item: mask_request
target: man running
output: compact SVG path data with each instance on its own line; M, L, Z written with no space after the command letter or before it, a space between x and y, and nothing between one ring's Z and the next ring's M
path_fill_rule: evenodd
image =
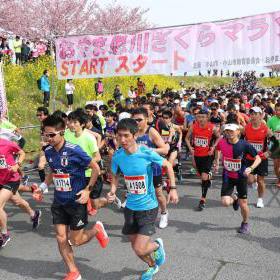
M4 209L5 205L17 192L18 188L20 184L20 177L18 171L25 157L24 151L20 149L18 145L10 141L0 138L0 228L1 232L0 237L0 247L4 247L10 240L10 232L8 232L7 223L7 215ZM18 156L17 162L15 162L14 155Z
M217 145L214 168L216 173L218 172L219 168L220 154L222 154L223 172L223 180L221 192L222 201L222 205L226 207L233 205L233 209L237 211L240 205L241 213L243 219L240 227L238 230L239 233L244 233L248 231L249 227L248 223L249 213L249 209L247 201L247 176L261 163L261 159L252 145L244 140L239 139L240 131L240 127L237 121L234 123L229 123L225 125L224 130L227 138L220 139ZM250 167L246 167L245 159L247 154L248 154L255 159ZM234 186L238 192L233 195Z
M271 132L263 121L262 116L262 112L261 108L257 107L250 108L250 118L251 122L246 125L245 130L245 140L251 144L255 149L258 153L262 160L259 166L255 169L251 173L248 177L248 185L256 185L258 192L258 198L256 206L259 208L264 208L263 198L265 189L265 182L264 178L268 175L268 161L267 142L267 138L272 136L272 132ZM246 156L246 165L251 166L255 159L248 154ZM253 175L257 175L257 182L255 182L255 176Z
M198 210L203 211L206 206L206 197L208 190L211 185L211 181L212 175L211 170L214 158L214 152L218 141L220 136L217 128L211 123L207 121L208 112L201 109L196 117L196 122L192 123L188 131L186 138L186 143L189 149L191 154L194 158L197 171L201 179L201 183L202 195L198 206ZM193 145L191 145L191 140L192 138Z
M135 139L138 131L138 127L136 121L132 119L122 119L117 126L117 137L121 148L115 152L112 161L112 166L113 178L110 192L106 195L109 201L114 201L116 196L115 194L118 186L118 175L121 171L124 175L125 181L128 192L126 207L124 211L125 223L122 232L129 237L133 249L136 255L143 261L149 265L148 269L141 277L142 280L148 280L152 279L154 274L158 272L158 266L162 265L165 261L165 253L162 239L158 238L155 242L150 242L150 238L155 232L155 226L158 210L158 205L153 184L153 174L152 165L154 163L166 168L171 182L170 201L174 203L178 203L178 195L176 190L174 173L171 164L165 160L152 150L144 146L138 146Z
M279 102L275 104L275 115L268 120L267 123L268 128L271 129L275 137L279 142L280 144L280 104ZM271 156L273 158L274 162L274 170L275 174L278 179L278 188L280 188L280 148L278 148L278 151L273 153Z
M157 130L152 127L148 125L148 111L144 108L136 108L132 113L132 118L136 121L138 126L138 130L136 142L140 145L143 145L152 149L156 152L161 155L167 155L169 147L165 144ZM162 174L160 165L153 164L153 183L155 188L156 194L161 210L161 216L159 226L161 228L167 227L168 223L168 219L167 202L162 190Z
M98 176L100 170L98 164L93 160L77 145L71 144L64 140L65 124L62 118L54 116L49 116L43 121L44 131L44 135L48 140L50 146L46 148L45 155L52 171L53 172L46 177L46 181L40 185L40 191L36 192L43 192L45 188L53 182L55 186L54 197L54 201L51 208L53 218L53 222L55 226L56 236L60 253L69 270L69 272L63 280L77 280L82 278L75 263L73 251L69 244L68 239L75 246L79 246L85 244L96 237L102 247L105 248L108 243L108 236L101 222L97 222L93 228L89 230L84 229L87 224L87 208L86 204L89 198L90 193ZM92 170L90 179L87 185L85 172L86 167ZM68 227L70 230L68 234Z

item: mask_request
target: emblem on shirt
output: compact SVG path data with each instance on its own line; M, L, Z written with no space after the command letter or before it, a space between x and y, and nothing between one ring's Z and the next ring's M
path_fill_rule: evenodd
M61 165L64 167L68 166L68 159L67 152L63 152L61 159Z

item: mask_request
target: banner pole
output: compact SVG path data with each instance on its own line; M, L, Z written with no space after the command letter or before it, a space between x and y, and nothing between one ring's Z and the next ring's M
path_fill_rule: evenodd
M1 80L0 83L2 82L2 87L3 91L2 95L3 99L2 101L3 103L4 101L4 105L2 102L2 107L3 111L6 107L6 110L4 116L5 118L6 116L9 121L9 116L7 100L5 84L4 72L3 67L3 62L0 62L0 66L1 76L2 81ZM2 112L1 113L2 115Z
M54 53L53 40L53 36L51 39L51 59L52 75L52 87L53 103L53 113L56 109L56 92L54 78L55 80L54 73L54 59L53 55Z

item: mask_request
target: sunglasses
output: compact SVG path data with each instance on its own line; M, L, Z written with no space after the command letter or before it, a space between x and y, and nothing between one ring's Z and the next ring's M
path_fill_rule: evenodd
M137 122L140 122L144 120L145 119L137 118L139 119L133 119Z
M158 118L164 117L162 115L158 115Z
M211 111L216 111L218 109L216 108L211 108Z
M57 132L53 132L47 133L44 132L43 136L44 134L44 136L49 138L53 138L57 135L61 133L61 131Z

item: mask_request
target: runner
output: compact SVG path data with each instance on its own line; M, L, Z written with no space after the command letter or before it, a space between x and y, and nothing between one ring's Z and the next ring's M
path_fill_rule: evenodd
M278 101L275 105L275 115L268 120L267 125L269 129L271 129L275 137L279 142L280 144L280 104ZM280 187L280 148L278 148L278 150L271 155L271 157L274 161L274 170L275 174L278 179L278 183L277 185L279 189Z
M45 153L46 158L53 173L47 176L45 182L40 184L40 189L36 192L43 192L46 187L53 181L55 186L54 199L51 209L56 232L56 237L61 255L69 270L69 272L63 280L76 280L82 278L75 264L73 250L69 244L68 239L75 246L79 246L85 244L95 237L97 238L102 248L106 248L108 241L108 236L101 222L97 222L93 228L89 230L84 229L87 224L87 208L86 204L91 191L98 176L100 170L97 163L90 158L78 145L71 144L64 140L65 124L62 118L50 116L43 121L44 129L44 135L48 140L50 146L46 148ZM92 171L90 180L87 185L85 174L85 169L89 167ZM70 230L68 234L68 227Z
M239 139L240 129L238 122L234 123L227 123L224 128L227 138L220 139L217 145L214 167L216 174L219 169L220 154L222 154L223 172L223 180L221 192L222 201L222 205L226 207L232 205L235 211L237 211L240 205L241 213L243 219L240 227L238 230L239 233L244 233L248 231L249 227L248 223L249 213L249 208L247 202L247 176L252 173L255 168L261 163L261 160L253 146L244 140ZM255 159L250 167L246 167L245 161L247 153L248 154ZM235 186L237 190L237 193L232 194Z
M262 110L258 107L254 107L250 109L250 118L251 122L245 126L245 137L246 141L250 143L255 149L258 153L262 160L259 166L253 171L248 176L248 184L254 186L252 187L258 189L258 198L256 206L259 208L264 208L263 198L265 189L265 182L264 177L268 176L268 157L269 155L267 149L267 138L272 136L272 132L271 132L263 121L262 116ZM253 163L255 159L248 154L246 156L246 164L249 168ZM257 175L257 182L255 182L255 176L253 175Z
M214 158L214 152L218 141L220 136L218 129L211 123L207 121L208 111L200 110L196 116L196 120L190 127L187 134L186 139L186 143L189 149L190 153L194 158L196 168L199 175L201 179L201 183L202 195L198 206L198 210L203 211L206 207L206 197L208 190L211 185L212 174L211 170ZM190 144L192 140L193 145Z
M68 117L69 122L68 123L69 130L66 130L65 137L66 141L70 142L70 143L79 145L88 156L92 158L97 164L100 164L101 158L95 137L92 133L85 128L88 117L85 112L76 110L70 113ZM100 197L103 187L103 179L100 173L90 194L90 198L89 202L88 209L90 215L96 215L98 209L105 207L108 203L107 198ZM87 185L90 180L91 176L91 169L87 168L85 172L86 179ZM120 209L122 203L116 198L117 205Z
M117 136L119 144L122 148L115 152L112 161L112 166L113 178L110 191L107 195L108 200L112 202L115 200L118 183L118 175L120 171L124 174L125 181L128 192L127 203L124 211L125 223L122 232L129 237L133 249L136 255L143 261L149 265L148 269L141 277L142 280L148 280L152 279L154 274L158 272L158 266L163 265L165 261L165 253L162 239L158 238L155 242L150 242L150 238L155 232L155 226L158 210L158 205L153 184L152 175L152 164L155 163L166 168L171 181L170 201L174 203L178 203L178 196L175 184L175 179L173 169L169 162L161 157L155 152L144 146L138 146L135 139L138 131L138 127L136 121L132 119L124 119L119 122L117 129Z
M171 164L173 168L174 166L176 158L178 158L180 149L181 149L182 139L182 132L181 128L173 123L172 122L172 112L167 110L162 113L163 119L163 121L159 123L158 128L159 128L159 132L164 142L170 145L170 148L167 157L168 160Z
M44 182L45 180L45 171L46 159L44 154L44 150L47 146L48 144L43 140L45 140L43 136L43 121L48 117L49 113L48 109L45 107L38 107L37 109L37 113L36 115L38 120L39 120L41 127L41 140L40 144L42 149L41 150L39 153L38 170L39 175L41 182Z
M137 122L138 128L137 138L136 140L137 144L146 146L152 149L156 152L161 155L167 155L169 146L165 144L157 130L149 126L148 125L148 113L146 109L142 108L136 108L132 113L132 118ZM153 184L155 188L156 195L161 209L161 216L159 226L162 229L168 226L168 219L167 202L162 190L162 176L161 167L156 164L152 164L153 174Z
M0 227L1 231L0 240L0 247L4 247L10 240L11 235L7 227L7 215L4 209L7 201L11 199L17 192L20 182L20 177L18 171L25 157L24 151L20 149L18 145L10 141L0 138ZM17 162L15 162L14 155L18 156Z

